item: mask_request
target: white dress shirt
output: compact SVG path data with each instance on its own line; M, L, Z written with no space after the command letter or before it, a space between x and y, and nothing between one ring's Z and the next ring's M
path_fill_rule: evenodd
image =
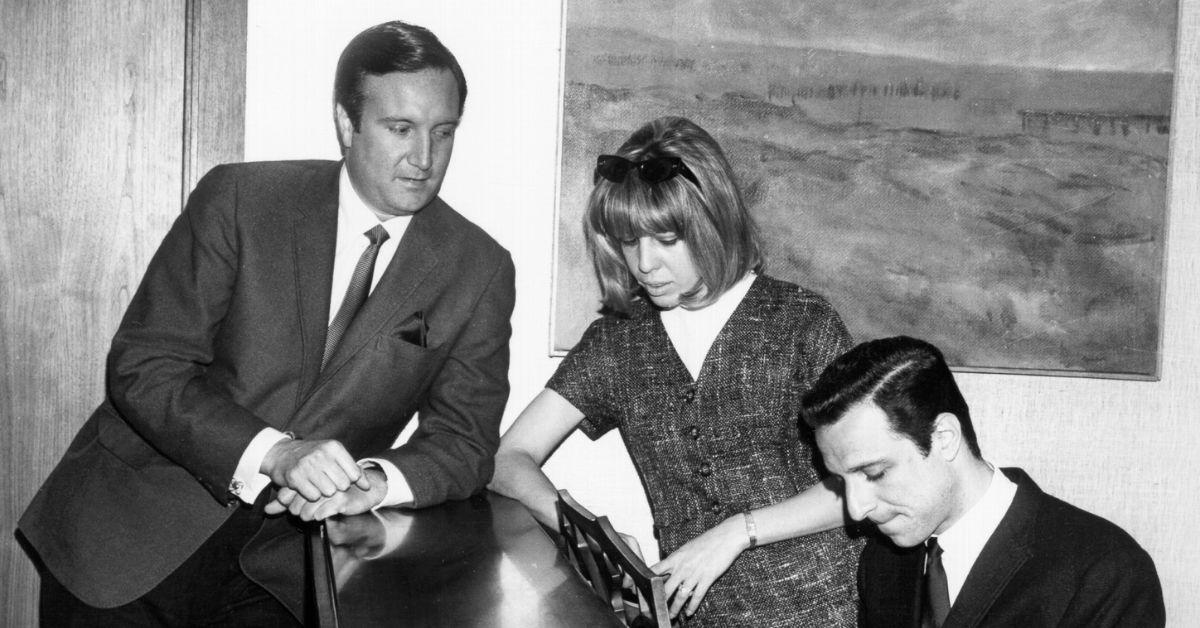
M365 233L376 225L382 225L390 236L381 246L377 255L371 285L372 291L390 263L409 224L411 216L394 217L382 222L354 190L344 164L339 177L339 202L335 250L328 321L331 322L341 305L359 259L370 243ZM270 478L259 472L263 459L274 444L291 436L268 426L258 433L241 456L230 485L230 491L246 503L254 503L261 491L271 483ZM378 507L407 504L413 500L411 489L403 475L392 462L382 459L370 458L360 461L360 465L376 464L386 476L388 483L388 493Z
M698 380L705 359L713 343L750 288L756 276L752 273L748 273L712 303L703 308L694 310L677 307L661 312L660 317L668 336L678 355L692 376L693 380Z
M936 537L939 545L943 549L942 560L947 580L950 602L953 605L969 573L984 547L999 525L1011 505L1018 487L1002 473L998 467L993 467L992 477L988 487L980 500L949 528Z

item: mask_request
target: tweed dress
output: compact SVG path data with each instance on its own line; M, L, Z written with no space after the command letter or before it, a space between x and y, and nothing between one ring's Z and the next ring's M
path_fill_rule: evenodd
M820 480L814 467L811 439L802 438L798 424L800 398L825 365L850 346L850 338L840 318L823 297L792 284L759 275L715 339L695 382L673 347L656 310L640 300L629 318L605 317L593 322L547 384L586 416L579 428L592 439L618 427L646 491L663 557L732 515L790 498ZM862 543L840 529L745 550L713 585L687 626L714 627L855 626L857 607L855 574Z

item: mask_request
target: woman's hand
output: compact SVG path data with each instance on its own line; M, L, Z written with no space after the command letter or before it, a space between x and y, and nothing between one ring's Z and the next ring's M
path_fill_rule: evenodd
M666 597L671 600L670 611L672 618L676 617L686 604L686 615L694 614L713 582L722 575L749 544L743 515L739 514L726 520L680 547L668 557L650 568L657 574L670 574L665 584Z

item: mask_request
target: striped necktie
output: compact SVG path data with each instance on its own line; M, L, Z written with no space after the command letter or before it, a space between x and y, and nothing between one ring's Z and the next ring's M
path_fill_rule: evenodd
M381 246L389 237L387 230L381 225L377 225L363 234L369 239L370 243L357 262L352 277L341 305L328 328L321 369L324 369L335 350L343 335L350 325L358 311L366 300L369 294L376 259Z

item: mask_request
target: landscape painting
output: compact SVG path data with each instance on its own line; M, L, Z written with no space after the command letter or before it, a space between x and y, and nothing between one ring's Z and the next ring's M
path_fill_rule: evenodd
M597 154L615 151L634 128L660 115L686 115L713 134L726 150L767 244L766 273L810 288L830 299L857 341L903 333L933 341L957 369L1147 379L1158 377L1167 183L1177 12L1174 0L567 0L564 10L563 75L552 352L567 352L598 313L598 290L583 243L581 223Z

